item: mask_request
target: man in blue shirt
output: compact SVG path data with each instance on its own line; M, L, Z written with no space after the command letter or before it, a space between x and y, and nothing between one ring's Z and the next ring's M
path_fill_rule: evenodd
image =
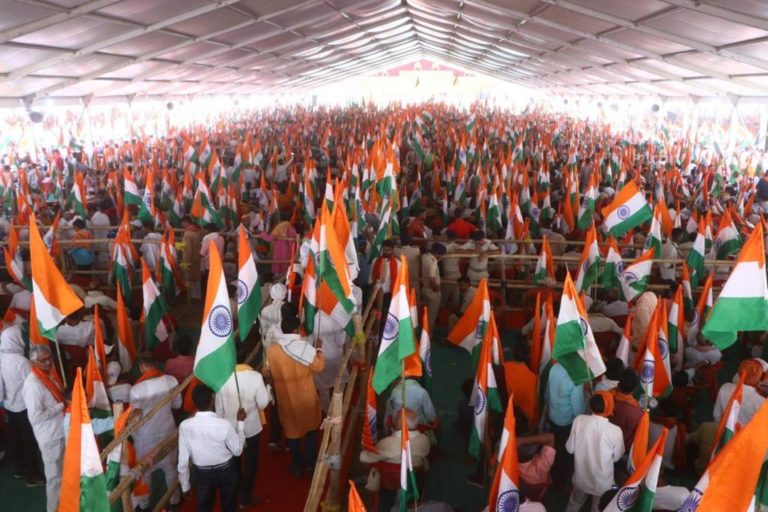
M575 417L586 412L586 406L583 388L574 384L564 367L556 363L551 369L548 378L546 392L546 400L548 420L555 437L556 458L552 470L553 482L556 488L561 488L567 485L569 476L573 473L573 457L565 449L565 445L570 435L571 427Z

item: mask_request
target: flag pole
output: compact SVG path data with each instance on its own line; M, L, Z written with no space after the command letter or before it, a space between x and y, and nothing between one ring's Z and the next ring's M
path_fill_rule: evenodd
M239 385L239 382L237 376L237 364L236 364L233 372L236 388L238 400L239 408L242 408L242 403Z
M62 382L65 388L67 388L67 380L63 365L63 361L60 347L58 342L54 340L53 344L55 345L59 362L59 366L61 373Z

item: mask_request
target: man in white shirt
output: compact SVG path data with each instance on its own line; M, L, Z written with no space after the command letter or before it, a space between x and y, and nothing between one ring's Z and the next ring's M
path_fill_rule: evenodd
M63 387L53 369L53 358L48 345L33 345L30 350L30 361L33 369L24 382L22 393L29 420L42 456L46 485L46 512L55 512L58 506L61 482L65 443L63 423L66 401Z
M109 231L111 223L109 218L104 212L104 205L98 202L96 212L90 217L89 226L93 232L94 238L101 239L106 238ZM108 244L104 242L100 242L93 245L96 252L96 260L107 263L109 259L108 248Z
M85 347L93 345L95 340L95 330L94 317L90 315L85 315L85 310L83 309L68 316L65 320L58 328L56 332L56 336L57 342L63 345L68 345L81 347ZM100 329L105 333L103 322Z
M432 243L421 257L421 281L422 291L421 295L423 303L427 308L428 316L428 332L433 334L441 302L441 277L437 257L445 254L445 246L438 243Z
M267 332L274 326L279 326L282 319L281 314L281 308L284 303L287 296L287 289L285 285L281 283L273 283L269 289L270 303L263 307L259 315L259 325L262 339L264 343L264 351L276 340L268 338Z
M739 409L738 420L741 425L746 425L761 407L766 399L759 394L757 390L762 374L762 368L759 362L753 359L743 360L740 365L737 373L742 375L744 383L742 390L742 397L741 406ZM714 420L719 423L724 413L730 399L737 385L732 382L726 382L719 389L713 411Z
M234 377L229 379L216 395L215 402L215 408L217 415L229 421L235 429L238 422L237 415L241 409L245 411L244 429L245 441L240 464L241 469L238 488L240 506L243 507L257 503L261 500L253 496L254 481L259 467L259 455L260 437L263 427L261 419L263 410L267 407L269 397L261 374L245 364L238 364L236 368L237 383Z
M399 409L395 415L393 424L396 430L389 436L383 438L376 443L376 447L379 453L374 453L366 451L361 451L360 460L364 463L373 463L381 461L392 464L401 464L401 439L402 435L401 428L402 423L401 415L405 410L413 465L418 470L425 466L431 447L429 438L418 430L418 419L416 413L409 409Z
M141 410L145 413L151 410L178 385L177 380L159 370L153 357L150 353L142 353L139 357L139 369L142 374L130 390L130 404L133 408ZM171 402L167 404L141 427L136 432L133 436L137 459L141 460L149 452L161 441L176 430L176 424L171 410L181 408L182 402L182 395L177 395ZM153 469L162 469L168 489L177 481L176 462L176 452L172 451L164 458L154 462ZM178 504L181 496L176 492L169 502L173 504ZM151 481L150 475L145 475L146 481Z
M163 236L155 230L154 221L144 221L143 225L146 233L142 240L140 251L149 268L153 271L156 269L161 257L161 244Z
M574 455L573 489L565 512L578 512L586 501L591 500L590 511L597 512L600 496L614 485L614 463L618 461L625 452L622 430L617 426L612 424L608 419L613 413L613 397L608 391L598 391L591 398L590 405L593 415L578 415L573 423L570 435L566 443L566 450Z
M180 484L185 497L190 497L190 461L195 468L197 503L197 510L201 512L213 512L216 492L220 494L220 511L225 512L235 512L237 508L236 492L237 480L237 464L236 459L242 452L245 440L245 426L246 412L241 407L236 414L236 428L227 420L216 415L212 410L214 395L213 391L203 384L199 384L192 392L192 399L198 411L194 416L182 422L179 428L179 452L178 471Z
M675 228L662 246L662 259L666 259L673 260L680 259L680 254L678 250L678 245L683 239L683 230L680 228ZM676 267L674 263L659 263L659 270L661 279L671 283L676 282Z
M488 254L500 254L500 249L485 237L485 233L481 231L476 231L470 235L471 239L461 247L465 250L476 253L469 261L467 272L467 276L473 284L479 283L481 279L488 278Z
M40 486L44 484L37 461L38 457L38 448L30 425L22 392L24 382L31 371L31 366L28 360L24 355L24 343L20 327L15 325L5 328L0 336L0 394L8 419L9 446L14 456L14 478L24 478L28 487Z

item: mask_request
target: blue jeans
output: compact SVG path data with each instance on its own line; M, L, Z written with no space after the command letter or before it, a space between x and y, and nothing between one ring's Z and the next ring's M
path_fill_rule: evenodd
M300 439L286 439L286 443L292 458L291 467L291 471L300 472L306 469L310 469L314 468L314 459L316 456L316 431L313 430ZM304 443L303 451L301 445L302 439Z

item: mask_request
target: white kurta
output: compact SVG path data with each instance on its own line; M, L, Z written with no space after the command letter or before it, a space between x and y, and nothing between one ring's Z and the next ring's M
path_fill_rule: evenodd
M614 485L614 463L618 461L624 453L625 448L621 429L611 423L607 418L595 415L578 415L573 423L570 436L566 444L566 450L574 455L575 466L572 482L575 487L584 493L595 496L600 496Z
M765 398L759 395L755 388L744 384L742 395L742 403L739 412L739 422L742 426L747 424L764 402ZM713 415L715 422L719 422L722 417L729 400L737 385L729 382L722 385L719 390L717 396L713 411Z
M265 409L269 400L262 376L259 372L252 370L237 371L237 386L234 377L230 378L216 395L215 403L216 413L221 417L228 420L233 427L237 428L237 411L241 405L247 414L244 422L246 439L252 437L262 432L262 425L259 411ZM238 397L238 384L239 386L239 400Z

